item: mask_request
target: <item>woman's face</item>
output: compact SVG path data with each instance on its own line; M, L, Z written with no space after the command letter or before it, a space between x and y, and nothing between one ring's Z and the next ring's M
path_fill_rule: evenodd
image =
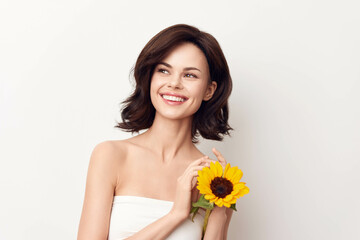
M150 95L152 103L158 113L167 118L176 119L182 119L193 115L199 108L203 100L206 101L210 99L215 91L217 86L215 80L209 85L209 70L206 58L202 51L195 45L191 43L183 43L178 46L164 59L156 66L151 80Z

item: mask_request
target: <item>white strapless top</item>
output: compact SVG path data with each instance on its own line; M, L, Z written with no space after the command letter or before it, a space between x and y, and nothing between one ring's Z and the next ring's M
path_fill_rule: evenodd
M111 214L109 230L108 240L121 240L131 236L153 222L167 214L171 209L174 202L144 197L134 196L114 196ZM190 216L175 229L167 238L167 240L200 240L201 236L205 213L204 209L199 209L198 213L195 217L193 223Z

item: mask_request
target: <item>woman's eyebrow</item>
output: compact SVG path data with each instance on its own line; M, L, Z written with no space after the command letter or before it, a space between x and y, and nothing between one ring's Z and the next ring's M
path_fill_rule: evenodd
M198 68L192 67L187 67L183 69L186 70L196 70L200 72L201 72ZM170 68L171 68L173 67L169 64L165 62L160 62L158 63L166 66Z

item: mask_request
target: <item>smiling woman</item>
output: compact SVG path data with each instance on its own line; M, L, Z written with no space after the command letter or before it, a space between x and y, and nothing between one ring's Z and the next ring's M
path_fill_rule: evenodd
M124 106L121 110L121 121L115 127L134 133L144 129L148 130L128 139L107 141L100 143L94 148L89 164L83 209L79 225L78 240L101 239L146 239L201 240L205 211L200 209L192 222L190 216L191 203L197 201L201 195L195 187L199 170L210 165L214 161L199 151L195 145L198 141L199 133L203 138L221 141L232 129L228 124L228 101L232 88L232 82L226 60L218 43L213 36L192 26L178 23L161 31L148 42L137 59L134 70L136 85L134 92L123 102ZM210 216L204 239L226 239L227 231L233 210L223 207L215 207ZM217 149L212 149L221 166L225 167L226 161Z
M162 115L167 114L166 118L174 119L179 118L184 119L194 114L199 108L203 101L208 101L215 92L217 85L216 81L209 81L209 71L207 61L205 55L197 46L192 43L182 43L172 50L172 52L156 67L151 80L150 95L152 104L156 110L156 114ZM194 77L195 68L199 72L198 76ZM180 106L176 108L168 108L167 105ZM185 67L189 65L197 67Z
M123 122L115 126L126 131L135 132L151 127L155 116L155 109L150 101L150 82L154 73L161 70L161 74L170 74L173 66L165 60L176 47L179 50L180 45L192 44L194 50L193 55L197 57L187 58L191 62L185 62L182 70L187 71L194 71L184 73L196 75L201 74L203 79L207 79L208 83L215 82L217 86L213 96L207 101L202 102L201 106L195 114L191 129L192 141L197 144L197 138L199 134L206 139L222 140L222 134L228 134L232 129L228 124L228 99L232 90L232 81L227 62L218 42L211 34L201 31L195 27L183 24L179 24L167 28L155 35L146 45L141 52L137 60L133 70L136 83L136 88L132 95L123 102L124 106L121 115ZM202 63L203 72L197 65ZM193 70L193 68L198 68L200 71ZM193 62L196 60L200 62Z

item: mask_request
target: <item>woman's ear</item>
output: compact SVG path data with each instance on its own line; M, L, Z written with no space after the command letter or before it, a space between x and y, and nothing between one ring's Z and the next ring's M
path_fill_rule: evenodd
M206 101L210 100L212 97L217 87L217 83L214 81L212 81L210 85L208 85L205 96L204 96L203 100Z

